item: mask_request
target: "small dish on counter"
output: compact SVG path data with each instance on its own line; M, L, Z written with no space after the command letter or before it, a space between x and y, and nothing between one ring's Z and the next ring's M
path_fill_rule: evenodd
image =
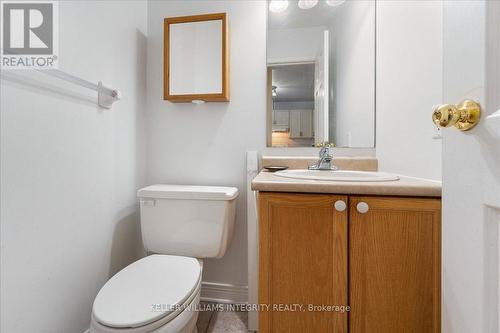
M267 166L263 168L265 169L269 172L273 172L282 171L288 169L288 166Z

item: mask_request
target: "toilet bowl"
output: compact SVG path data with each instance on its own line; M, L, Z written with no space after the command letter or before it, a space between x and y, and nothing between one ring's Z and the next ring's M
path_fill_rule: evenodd
M238 193L237 188L221 187L166 185L153 185L137 191L141 204L141 228L145 249L154 253L127 266L110 279L101 289L95 299L93 306L89 333L190 333L197 332L196 327L200 297L202 269L202 258L220 257L224 255L231 238L234 224L236 200Z

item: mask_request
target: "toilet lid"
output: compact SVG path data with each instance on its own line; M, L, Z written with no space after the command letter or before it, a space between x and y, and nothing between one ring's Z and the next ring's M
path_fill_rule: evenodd
M135 262L125 268L112 277L100 290L93 304L93 316L100 323L107 326L120 328L131 327L137 327L152 323L175 311L175 306L183 305L196 289L201 277L201 266L197 259L188 257L164 255L151 255Z

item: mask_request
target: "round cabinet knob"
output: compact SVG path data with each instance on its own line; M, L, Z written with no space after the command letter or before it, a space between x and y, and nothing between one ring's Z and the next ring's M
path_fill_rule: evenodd
M334 205L335 209L339 212L341 212L345 211L347 207L346 203L342 200L337 200L339 201L336 201Z
M369 211L369 207L367 203L365 202L359 202L356 207L358 212L362 214L364 214L368 212Z

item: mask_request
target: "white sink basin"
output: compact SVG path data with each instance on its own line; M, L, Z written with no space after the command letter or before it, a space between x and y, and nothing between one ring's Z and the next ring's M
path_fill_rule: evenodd
M279 171L274 174L281 177L300 179L332 181L366 182L394 181L399 180L399 176L390 173L374 172L339 170L335 171L325 170L309 170L299 169L293 170L289 170Z

